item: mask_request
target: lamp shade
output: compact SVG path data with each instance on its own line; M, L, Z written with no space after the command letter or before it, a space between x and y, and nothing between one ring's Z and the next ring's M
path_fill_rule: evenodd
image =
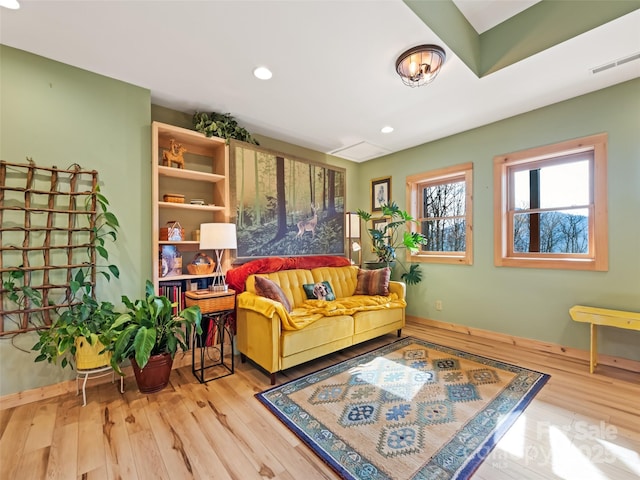
M233 249L237 249L236 226L234 223L206 223L200 225L200 249L212 249L216 250Z
M346 217L346 238L360 238L360 218L357 213L347 212Z

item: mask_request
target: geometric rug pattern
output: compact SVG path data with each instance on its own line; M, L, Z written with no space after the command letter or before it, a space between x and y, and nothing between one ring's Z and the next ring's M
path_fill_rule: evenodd
M378 480L431 479L444 480L469 478L548 379L548 375L411 337L407 337L377 349L260 393L255 396L344 479Z

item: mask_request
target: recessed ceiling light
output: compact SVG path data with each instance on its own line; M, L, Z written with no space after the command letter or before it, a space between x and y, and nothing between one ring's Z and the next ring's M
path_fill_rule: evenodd
M17 0L0 0L0 7L4 7L10 9L18 9L21 7L20 6Z
M264 67L257 67L253 72L254 76L259 79L263 80L267 80L272 78L272 73L268 68Z
M381 133L390 133L394 131L394 128L390 126L386 126L381 129Z

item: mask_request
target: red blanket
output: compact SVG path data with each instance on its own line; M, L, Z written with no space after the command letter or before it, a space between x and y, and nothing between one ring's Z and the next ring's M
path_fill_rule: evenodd
M227 271L226 278L228 285L237 293L243 292L245 288L245 281L249 275L257 273L269 273L277 271L293 269L309 269L326 266L327 267L345 266L351 264L350 260L345 257L330 256L325 255L321 256L289 257L270 257L254 260Z

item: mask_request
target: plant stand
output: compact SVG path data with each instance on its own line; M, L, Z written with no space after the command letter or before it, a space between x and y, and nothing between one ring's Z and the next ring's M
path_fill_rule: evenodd
M110 365L100 367L91 369L76 369L76 395L79 395L79 385L78 383L80 378L84 377L82 387L83 403L83 407L86 406L86 384L89 379L94 379L106 376L111 372L113 384L115 381L115 371ZM123 380L125 376L120 376L120 394L124 393Z
M208 335L194 335L192 351L192 372L199 382L203 383L230 375L234 374L233 338L228 323L228 318L235 310L225 310L219 312L204 314L203 319L209 319L209 324ZM225 360L225 337L230 342L228 346L231 356L230 361ZM211 376L205 378L205 373L210 370L213 372ZM196 350L199 350L199 362L196 362ZM207 338L212 338L212 345L207 345ZM207 366L207 359L212 363Z

